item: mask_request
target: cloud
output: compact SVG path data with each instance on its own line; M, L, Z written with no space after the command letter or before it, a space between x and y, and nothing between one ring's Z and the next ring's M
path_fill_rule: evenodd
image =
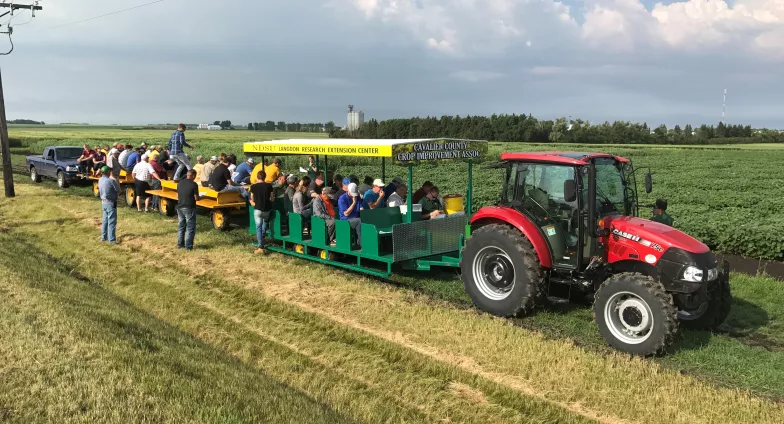
M458 71L451 74L450 77L457 80L469 82L477 82L491 80L500 78L504 76L503 73L488 71L466 70L461 70L463 71Z
M590 0L585 3L585 11L580 17L563 3L551 0L531 1L495 0L353 0L354 7L363 12L366 18L404 29L429 47L444 53L470 55L486 53L502 54L519 46L531 46L533 40L542 40L549 46L581 45L586 48L601 49L624 53L641 48L666 48L689 51L700 49L719 49L727 46L753 49L763 54L784 55L784 42L780 42L784 29L784 0L737 0L732 7L723 0L692 0L667 4L658 3L649 11L640 0Z

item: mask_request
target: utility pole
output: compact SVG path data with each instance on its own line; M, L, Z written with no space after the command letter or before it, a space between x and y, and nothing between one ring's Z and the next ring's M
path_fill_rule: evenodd
M722 113L722 117L721 122L726 124L725 122L726 104L727 90L725 87L724 91L724 95Z
M10 150L7 122L4 100L1 71L0 72L0 154L2 154L3 178L4 182L5 196L9 198L15 197ZM34 18L36 10L42 10L42 7L38 5L36 0L35 4L28 5L9 3L4 2L0 3L0 9L10 9L4 13L0 14L0 19L10 13L12 17L9 21L6 31L0 31L0 34L7 34L12 48L6 53L0 53L0 55L9 55L13 50L13 44L11 40L11 36L13 32L13 28L10 24L15 10L23 9L30 10Z

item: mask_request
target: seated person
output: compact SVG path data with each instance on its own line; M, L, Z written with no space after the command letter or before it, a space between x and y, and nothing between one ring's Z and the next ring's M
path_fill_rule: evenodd
M383 193L384 184L381 179L377 179L373 181L373 185L372 189L366 192L363 198L362 208L366 210L375 209L383 205L384 197L384 191Z
M655 208L653 216L651 219L652 221L661 223L669 226L673 226L673 219L670 215L666 213L667 205L668 207L667 201L662 199L658 199L655 204Z
M252 170L253 170L254 160L253 158L248 158L247 160L238 166L237 166L235 174L232 179L237 184L249 184Z
M419 203L419 202L429 191L434 185L431 181L426 181L413 195L411 200L415 203Z
M407 186L404 184L399 184L396 189L389 197L386 204L390 207L397 207L406 204L407 194Z
M321 194L314 198L312 208L313 212L313 216L321 218L325 221L327 232L327 241L330 246L335 246L335 219L337 215L334 207L331 202L334 198L334 188L327 186L321 190Z
M358 188L355 183L348 183L346 192L338 199L338 207L340 218L341 219L349 222L353 231L356 235L357 241L357 245L361 246L361 228L360 213L362 201L359 196Z
M229 164L229 160L228 157L223 159L221 163L215 168L210 177L210 185L212 189L218 192L227 192L232 191L240 193L243 199L249 198L249 193L242 185L235 185L231 179L231 173L228 168Z
M438 187L434 186L429 189L429 190L425 196L418 202L422 207L422 219L438 219L446 217L446 214L442 205L439 199L439 191Z

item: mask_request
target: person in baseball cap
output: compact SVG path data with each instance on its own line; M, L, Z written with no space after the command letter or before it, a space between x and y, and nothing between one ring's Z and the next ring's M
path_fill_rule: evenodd
M367 191L363 197L362 208L367 210L370 209L375 209L383 206L384 196L384 182L380 179L375 179L373 182L373 186L371 190Z

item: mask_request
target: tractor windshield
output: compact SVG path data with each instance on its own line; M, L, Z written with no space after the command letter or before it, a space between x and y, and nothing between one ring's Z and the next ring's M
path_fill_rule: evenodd
M629 215L631 211L628 210L633 196L630 192L631 188L627 183L622 168L623 164L611 158L599 158L595 160L596 176L597 207L601 215L605 215L615 213L619 213Z

